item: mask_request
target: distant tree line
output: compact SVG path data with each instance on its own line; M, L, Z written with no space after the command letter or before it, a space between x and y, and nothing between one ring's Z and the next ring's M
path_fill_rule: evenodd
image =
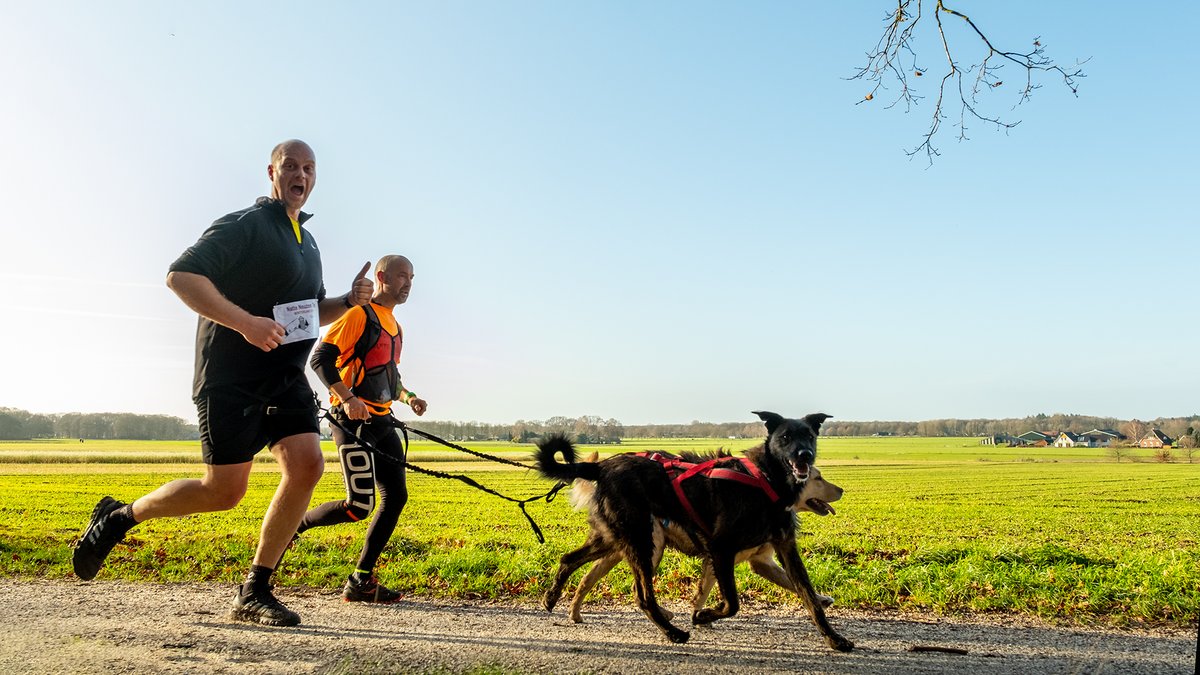
M1123 420L1117 418L1059 414L1051 415L1039 414L1021 418L993 419L943 419L914 422L898 421L871 421L865 422L828 420L822 425L821 434L827 436L895 436L964 437L1003 434L1017 435L1031 430L1084 432L1099 428L1116 430L1133 440L1143 437L1152 428L1158 428L1168 435L1187 443L1200 438L1200 414L1189 417ZM584 415L578 418L554 417L544 421L522 420L509 424L420 420L412 423L414 427L450 440L504 440L529 443L551 433L562 433L579 443L619 443L621 438L708 438L751 439L765 436L765 428L760 421L714 423L697 421L675 424L623 425L618 420Z
M1118 418L1063 414L1038 414L1021 418L991 419L941 419L912 422L889 421L857 422L840 422L834 418L825 422L821 428L822 435L853 436L890 435L931 437L980 436L1004 434L1015 435L1030 431L1083 433L1095 429L1109 429L1117 431L1134 441L1143 437L1154 427L1175 438L1192 435L1195 429L1200 428L1200 415L1185 417L1122 420Z
M46 438L115 439L142 440L187 440L199 438L197 426L175 416L124 413L83 413L39 414L11 408L0 408L0 440L22 440Z
M552 434L561 434L578 443L597 444L620 444L622 437L629 437L626 429L619 421L595 416L583 416L576 418L557 416L544 421L532 420L521 420L508 424L493 423L421 420L411 422L413 427L451 441L476 441L495 440L530 443Z
M512 423L498 423L420 420L412 422L414 427L452 441L508 441L529 443L558 432L579 443L596 444L619 444L622 438L712 438L749 439L764 437L765 429L760 421L714 423L695 420L689 423L669 424L625 425L615 419L587 415L579 417L556 416L545 420L518 420ZM1200 415L1145 420L1060 414L1051 415L1039 414L1021 418L995 419L943 419L914 422L898 421L850 421L826 420L820 432L827 436L900 436L955 437L1005 434L1016 435L1032 430L1052 432L1065 431L1080 433L1099 428L1117 430L1133 442L1143 437L1153 428L1158 428L1184 446L1200 443ZM11 408L0 408L0 441L42 438L124 439L143 440L185 440L199 438L196 426L174 416L122 413L89 413L37 414Z

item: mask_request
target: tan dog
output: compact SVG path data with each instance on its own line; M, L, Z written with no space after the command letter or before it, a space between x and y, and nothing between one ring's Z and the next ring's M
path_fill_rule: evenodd
M806 511L822 516L836 513L829 503L841 499L843 489L825 480L814 465L802 491L792 507L795 512ZM767 580L795 593L799 592L791 583L787 575L774 559L774 549L769 543L756 548L744 550L736 554L735 563L749 562L753 571ZM623 557L615 550L607 556L593 563L574 593L569 610L571 619L577 623L582 623L581 606L588 593ZM689 536L673 522L665 525L656 519L654 529L654 567L657 568L666 545L696 558L700 555ZM572 484L570 503L578 510L588 510L594 493L595 482L577 478ZM716 580L710 561L706 560L702 576L693 599L693 610L698 611L704 607ZM817 594L821 606L827 608L834 603L833 597ZM599 454L594 451L581 461L598 462ZM663 612L673 619L673 614L664 608Z

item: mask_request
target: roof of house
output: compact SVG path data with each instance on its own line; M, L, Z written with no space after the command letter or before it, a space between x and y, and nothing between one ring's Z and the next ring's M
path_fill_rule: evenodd
M1027 437L1033 437L1042 440L1050 440L1058 436L1056 433L1050 433L1033 430L1021 434L1017 437L1028 440Z
M1174 441L1159 429L1154 427L1144 438L1156 437L1159 440L1166 444L1170 444Z

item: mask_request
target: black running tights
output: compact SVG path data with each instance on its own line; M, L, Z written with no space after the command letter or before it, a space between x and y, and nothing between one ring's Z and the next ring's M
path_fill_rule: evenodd
M337 446L346 490L346 499L323 503L305 513L299 528L300 533L311 528L360 521L374 510L374 515L368 527L364 546L357 564L359 570L373 570L392 534L407 500L404 466L386 457L377 455L334 425L333 438ZM339 420L361 438L388 455L403 458L404 450L397 431L387 422L349 422L343 418ZM374 502L378 492L378 505Z

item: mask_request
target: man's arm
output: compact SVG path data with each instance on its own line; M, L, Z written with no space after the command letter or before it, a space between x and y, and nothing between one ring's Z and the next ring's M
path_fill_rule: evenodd
M253 315L224 297L208 277L190 272L174 271L167 275L166 284L187 306L202 316L239 333L251 344L266 352L273 350L281 344L285 336L284 328L271 318Z
M369 419L370 412L365 403L354 394L351 390L341 379L336 364L339 353L337 345L326 342L319 342L310 359L310 366L324 385L338 397L345 412L350 419L359 420Z
M322 326L328 325L342 316L352 305L348 295L332 297L319 301L318 305L319 321Z

